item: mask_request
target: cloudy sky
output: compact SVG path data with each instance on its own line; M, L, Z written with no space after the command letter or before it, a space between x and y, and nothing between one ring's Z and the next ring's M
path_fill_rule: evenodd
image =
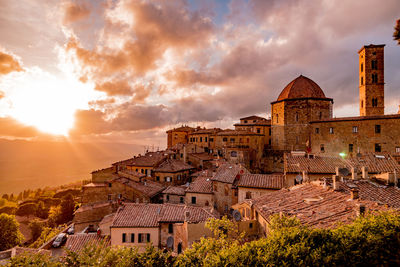
M48 0L0 0L0 136L4 138L49 139L62 135L70 140L118 142L165 145L165 129L183 124L227 128L240 117L255 114L267 117L270 111L270 104L290 81L302 74L317 82L328 97L334 98L334 116L358 115L358 90L357 51L365 44L386 44L385 51L386 113L396 113L400 102L400 47L392 40L393 28L400 15L400 0L342 0L338 1L328 0L202 0L150 1L140 0L70 1Z

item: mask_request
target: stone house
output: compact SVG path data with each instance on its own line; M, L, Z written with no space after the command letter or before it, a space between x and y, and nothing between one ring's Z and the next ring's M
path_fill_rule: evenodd
M194 170L194 167L182 161L175 159L166 159L156 168L154 170L154 174L153 179L157 182L159 182L165 185L181 185L187 182L191 172Z
M166 132L167 134L167 148L170 148L176 145L177 144L184 144L188 143L188 135L196 129L185 125L177 128L171 129Z
M160 151L158 152L149 152L147 153L143 156L136 156L128 160L121 162L115 163L113 164L117 165L118 170L122 170L127 169L133 171L139 172L147 176L148 177L152 177L153 174L152 171L166 160L169 156L169 154L164 152L165 151Z
M260 133L264 135L264 145L268 148L270 148L271 144L271 138L272 134L271 125L271 120L269 120L265 118L253 115L246 117L240 118L240 123L238 123L234 124L235 130L240 131L245 131L257 133Z
M189 143L204 148L204 151L212 153L212 151L215 147L215 135L219 132L223 130L219 128L214 128L208 129L204 128L202 129L197 128L196 130L189 134Z
M211 177L205 174L199 176L195 178L193 182L189 184L188 188L185 191L186 205L202 206L207 207L207 206L214 207L213 180L212 182Z
M162 192L163 198L163 203L180 204L184 204L185 202L185 189L188 188L184 185L180 185L182 186L169 186Z
M202 236L210 236L211 232L204 227L206 221L210 218L216 218L219 216L210 209L206 209L202 207L197 207L173 204L138 204L128 203L119 208L110 227L111 237L111 246L121 246L138 247L139 251L143 251L147 243L151 243L156 247L163 249L165 248L179 254L185 249L191 246L194 241L198 241Z
M73 221L76 234L77 233L81 232L87 227L89 227L96 230L99 226L99 224L105 216L112 213L116 211L118 207L118 203L114 202L110 202L101 202L84 205L80 206L75 212Z
M285 187L285 177L282 172L277 174L245 174L241 175L237 183L238 193L238 201L239 203L247 199L251 199L256 198L268 192L279 190Z
M120 200L139 203L160 203L161 199L161 194L165 187L161 184L144 178L140 181L135 181L125 177L121 177L115 179L110 182L108 186L109 192L107 196L108 200Z

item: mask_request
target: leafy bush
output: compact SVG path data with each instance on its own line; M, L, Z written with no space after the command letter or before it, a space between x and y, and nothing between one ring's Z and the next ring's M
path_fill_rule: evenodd
M19 229L19 224L16 220L14 215L2 214L0 214L0 251L2 250L6 250L20 244L23 239L23 237Z
M29 247L34 248L38 248L42 246L43 244L47 242L58 234L61 231L57 228L43 227L40 235L39 238L37 238L35 242L30 245Z
M11 215L14 215L17 209L16 207L12 206L5 206L1 208L0 209L0 214L3 213Z
M33 203L28 203L19 206L16 212L16 215L22 216L35 215L36 213L37 208L37 204Z

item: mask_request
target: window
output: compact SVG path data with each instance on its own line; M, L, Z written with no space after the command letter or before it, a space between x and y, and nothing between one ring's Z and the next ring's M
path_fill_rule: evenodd
M352 131L354 133L358 133L358 126L353 126Z
M146 168L145 170L145 175L149 174L148 173L148 170Z
M173 233L173 224L169 224L168 227L168 233L171 234Z
M381 152L381 145L379 143L375 143L375 152Z
M235 151L231 151L231 157L237 157L237 152Z
M169 177L165 177L165 182L171 182L171 177L167 176Z
M349 152L353 152L353 144L349 144Z
M297 112L296 111L295 117L295 121L298 122L299 118L299 116Z
M272 132L270 127L269 130L269 134L271 137L271 132Z
M321 121L322 117L322 112L319 112L319 118Z
M218 192L218 189L217 184L214 184L214 191L217 192Z
M253 123L256 123L256 120L253 120Z
M205 202L205 206L209 206L209 201L207 199Z
M215 140L212 138L210 138L209 141L212 142Z
M133 233L131 233L131 243L134 243L135 241L135 234Z
M230 142L233 143L235 142L235 138L230 138Z
M315 128L315 134L319 134L319 128Z
M372 105L373 107L377 107L378 105L378 99L377 98L373 98L372 101Z
M396 147L395 149L396 153L400 153L400 147Z
M170 199L169 195L167 193L166 198L166 200L169 201Z
M363 99L361 102L361 108L363 108Z
M178 175L177 178L177 180L181 180L181 175Z
M126 233L123 233L122 236L122 243L125 243L126 241Z
M108 183L108 187L112 187L112 184L110 183Z
M279 119L278 118L278 114L276 114L276 122L277 124Z
M259 128L257 128L257 133L260 133L261 131L261 129Z
M372 70L377 70L377 60L372 60L371 62L371 66Z
M244 119L244 123L247 123L249 121L245 120Z
M112 197L111 194L108 194L108 201L110 201Z
M361 63L361 72L363 72L363 63Z
M332 134L334 134L334 128L332 127L329 128L329 133Z
M253 227L253 223L249 223L249 229L252 229Z
M200 137L200 142L202 142L202 137Z
M205 137L205 142L207 142L207 137Z
M194 204L196 204L196 197L192 197L191 199L191 203Z
M140 233L138 235L138 243L143 243L143 235L144 234Z
M247 138L246 142L249 143L249 138Z
M376 73L374 74L372 74L371 78L372 76L372 83L378 83L378 77Z
M320 147L320 151L322 152L326 151L324 149L324 144L321 144Z
M361 85L365 84L364 83L363 77L361 77Z
M224 208L225 213L228 212L228 205L225 205Z
M156 176L156 181L160 181L160 176Z
M251 192L246 192L246 194L245 198L247 199L251 199Z
M225 137L223 138L223 142L227 142L228 139Z
M379 125L375 125L375 133L381 133L381 126Z
M184 198L182 197L180 197L180 203L184 203Z
M296 136L296 144L299 144L299 136Z

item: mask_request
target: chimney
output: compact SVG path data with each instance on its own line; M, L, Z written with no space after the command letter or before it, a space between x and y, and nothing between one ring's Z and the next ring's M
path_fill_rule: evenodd
M351 168L352 180L356 180L357 179L357 175L356 171L354 167Z
M368 170L366 166L364 166L361 168L362 174L362 178L364 179L368 179Z
M339 190L339 183L340 185L339 177L338 175L334 175L332 176L333 184L333 190Z
M366 208L364 204L360 203L359 202L356 206L356 215L359 216L365 215L364 214L366 210Z
M189 221L190 215L190 211L186 210L185 213L185 221Z
M359 189L357 188L352 188L351 191L351 199L354 200L359 199Z
M394 171L394 186L397 187L398 187L398 178L396 168Z
M308 179L308 177L306 171L302 171L303 181L304 182L309 182Z
M339 176L339 167L335 167L335 170L336 176Z

